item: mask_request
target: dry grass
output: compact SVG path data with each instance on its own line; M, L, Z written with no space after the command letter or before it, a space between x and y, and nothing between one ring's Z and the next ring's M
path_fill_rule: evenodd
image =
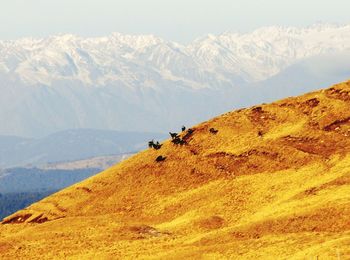
M195 127L187 145L177 146L167 141L160 150L150 150L144 151L96 176L53 195L5 219L8 224L0 226L0 250L3 258L67 258L87 259L110 258L223 259L315 259L350 259L350 119L350 83L346 82L329 89L252 108L227 113ZM159 155L166 156L165 162L154 162ZM209 128L217 128L218 134L211 134Z

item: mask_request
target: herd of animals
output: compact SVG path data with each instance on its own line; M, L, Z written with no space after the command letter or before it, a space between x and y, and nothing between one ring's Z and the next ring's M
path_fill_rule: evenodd
M191 137L194 132L194 129L190 128L186 130L186 126L182 126L181 131L184 132L186 131L186 133L185 133L182 138L178 133L174 132L175 133L169 132L169 133L172 140L170 141L175 145L185 145L187 144L187 140ZM163 144L160 144L159 141L156 141L152 140L148 142L148 146L151 150L152 148L156 150L162 149L161 148ZM157 162L161 162L166 160L166 157L165 157L161 155L157 157L155 161ZM212 134L217 134L218 132L218 130L213 128L210 128L209 131Z

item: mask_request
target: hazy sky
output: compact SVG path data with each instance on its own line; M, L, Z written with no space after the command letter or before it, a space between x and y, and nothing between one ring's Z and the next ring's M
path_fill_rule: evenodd
M210 0L93 0L0 0L0 39L13 39L26 36L45 36L60 33L72 33L84 36L96 36L107 35L114 32L137 34L141 33L145 34L151 33L167 39L182 42L188 42L197 37L210 33L218 34L227 31L239 31L243 32L252 30L258 27L269 25L283 25L304 26L317 22L350 23L350 0Z

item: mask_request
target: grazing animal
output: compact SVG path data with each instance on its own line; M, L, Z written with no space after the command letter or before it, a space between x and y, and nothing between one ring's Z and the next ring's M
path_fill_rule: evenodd
M179 144L179 143L181 139L177 136L178 137L173 138L171 142L175 144Z
M174 133L170 132L169 133L172 139L176 139L174 138L178 137L178 133Z
M179 144L182 145L188 144L187 143L185 140L181 139Z
M183 142L185 141L183 140L178 136L177 136L172 140L170 141L174 144L185 144Z
M157 141L155 144L154 140L152 140L148 142L148 146L149 148L153 148L157 150L161 148L162 144L161 144Z
M219 133L218 132L218 130L213 128L211 128L209 129L210 133L215 134Z
M152 140L148 142L148 147L151 148L152 148L154 144L154 140Z
M161 148L162 144L160 144L157 140L157 143L153 144L153 148L157 150Z
M161 155L157 157L155 161L157 162L161 162L166 160L166 157L164 157Z
M182 126L181 130L182 128L182 132L186 130L186 127L184 126Z
M193 134L194 130L190 128L191 129L188 129L186 133L183 137L183 140L187 141L188 137L189 139L192 134Z
M182 145L186 144L186 141L177 136L177 137L172 140L173 143L177 145Z

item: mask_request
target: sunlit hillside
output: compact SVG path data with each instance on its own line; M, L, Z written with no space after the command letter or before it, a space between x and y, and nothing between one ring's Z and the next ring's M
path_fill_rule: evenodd
M350 81L314 93L227 113L205 122L180 133L180 142L167 140L160 149L148 149L87 180L66 189L6 218L0 226L0 250L2 258L14 259L43 257L48 259L69 257L79 259L155 258L172 259L350 259Z

